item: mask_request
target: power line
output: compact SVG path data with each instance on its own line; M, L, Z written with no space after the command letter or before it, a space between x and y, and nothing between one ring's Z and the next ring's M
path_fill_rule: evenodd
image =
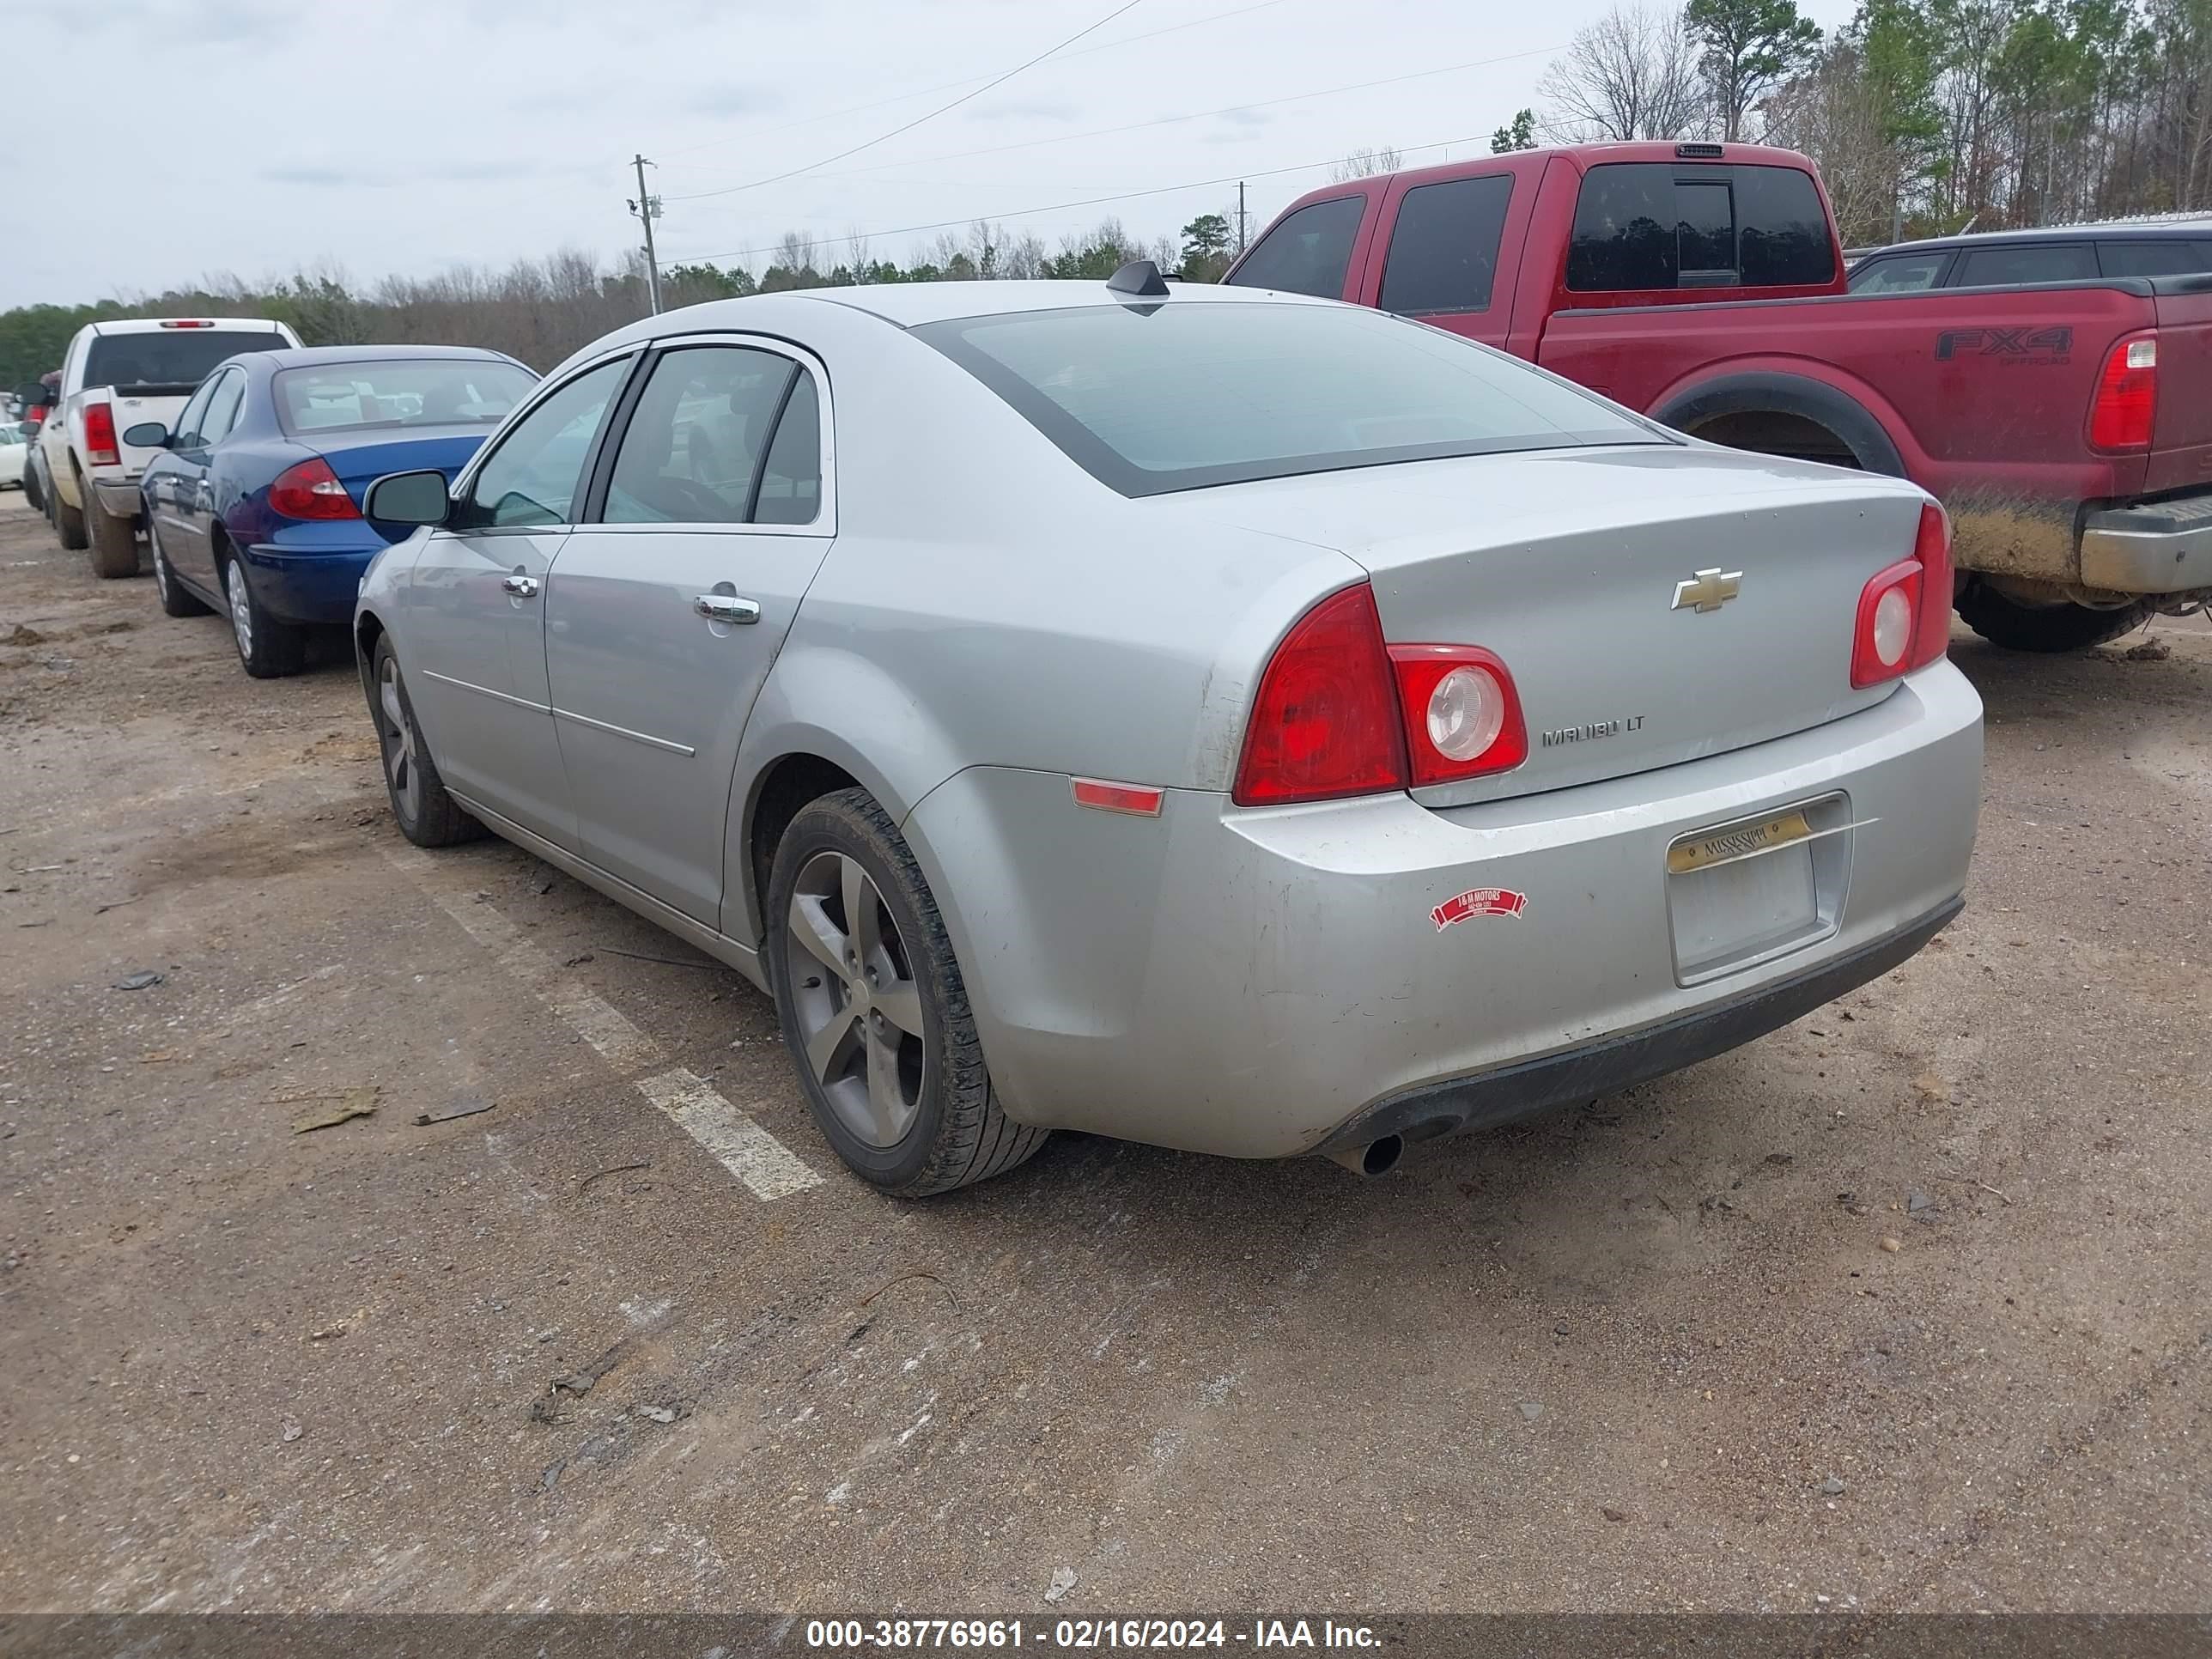
M1121 134L1152 127L1274 106L1392 85L1561 52L1564 46L1549 46L1253 102L1160 118L1107 128L1023 141L871 166L829 177L848 177L902 167L915 166ZM749 185L669 197L672 202L705 199L753 187Z
M864 240L970 225L978 220L1014 220L1112 203L1238 183L1333 166L1345 159L1340 155L1313 162L1243 173L1214 179L1100 196L990 215L970 215L939 222L854 233L852 238ZM729 251L672 255L672 259L686 263L745 258L779 251L776 244ZM1401 148L1401 155L1477 142L1491 136L1486 133Z
M907 132L1001 84L1134 8L1142 0L1126 0L1111 12L1049 48L981 85L886 132L821 160L769 177L710 191L670 198L677 200L701 199L704 196L725 195L781 182L847 158Z
M865 104L828 112L734 137L720 137L687 147L663 150L664 157L685 155L742 141L750 142L841 117L869 112L937 93L974 85L980 77L973 76L915 89ZM1052 54L1066 59L1120 48L1154 38L1230 19L1285 3L1287 0L1256 0L1252 3L1156 29L1119 37L1074 51Z

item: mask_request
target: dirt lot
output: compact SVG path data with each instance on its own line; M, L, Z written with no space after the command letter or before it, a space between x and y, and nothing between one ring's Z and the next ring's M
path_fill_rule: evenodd
M1068 1136L1009 1179L927 1205L885 1202L841 1176L811 1129L760 996L732 975L503 843L415 854L389 823L357 684L339 655L289 682L246 680L218 618L165 619L147 580L102 585L9 495L0 532L0 1608L732 1608L1042 1612L1056 1571L1075 1575L1057 1609L2198 1609L2212 1605L2212 631L2163 623L2167 655L2033 661L1955 645L1989 704L1988 800L1967 915L1906 969L1741 1052L1579 1111L1419 1152L1393 1177L1364 1184L1327 1163L1248 1166ZM696 1074L823 1179L758 1197L635 1086L679 1066ZM295 1118L371 1089L375 1115L295 1136ZM580 1036L599 1006L638 1040ZM485 1099L491 1110L424 1127L415 1117Z

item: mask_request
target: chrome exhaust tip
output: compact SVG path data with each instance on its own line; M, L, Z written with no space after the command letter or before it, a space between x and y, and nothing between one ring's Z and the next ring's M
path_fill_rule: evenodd
M1389 1133L1362 1146L1355 1146L1325 1153L1328 1158L1359 1176L1371 1178L1387 1174L1397 1165L1405 1148L1402 1136Z

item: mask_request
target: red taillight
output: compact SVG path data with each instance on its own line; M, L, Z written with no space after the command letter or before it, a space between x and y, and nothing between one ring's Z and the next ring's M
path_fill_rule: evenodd
M107 404L88 404L84 410L84 432L88 461L93 465L119 465L120 459L112 409Z
M2151 444L2157 391L2157 338L2154 331L2124 338L2112 348L2100 373L2089 422L2089 441L2094 447L2104 450L2144 449Z
M162 328L185 329L211 328L216 325L212 320L204 319L161 319L158 325Z
M1855 620L1850 670L1850 685L1862 689L1878 684L1941 659L1948 647L1951 585L1948 520L1940 507L1929 502L1922 507L1913 555L1877 573L1863 588Z
M1364 581L1316 605L1291 629L1268 662L1255 699L1232 798L1241 805L1280 805L1406 788L1408 767L1390 665L1370 588Z
M1525 725L1512 676L1497 654L1480 647L1449 645L1398 645L1387 647L1396 676L1414 787L1441 783L1511 769L1525 759L1528 750Z
M1510 769L1526 758L1526 726L1512 678L1502 659L1480 647L1428 644L1386 646L1370 587L1362 582L1315 605L1285 636L1261 678L1233 795L1238 805L1277 805L1401 790Z
M330 520L359 518L359 510L325 459L317 457L292 466L279 475L269 488L268 502L273 511L295 520Z
M1953 588L1950 520L1943 508L1931 502L1923 504L1914 554L1922 568L1920 613L1909 666L1916 670L1943 659L1948 650Z

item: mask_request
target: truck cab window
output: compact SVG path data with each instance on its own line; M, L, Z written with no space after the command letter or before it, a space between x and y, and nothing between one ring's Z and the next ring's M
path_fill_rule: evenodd
M1512 177L1498 173L1411 188L1401 198L1389 245L1379 301L1382 309L1408 315L1483 311L1490 305Z
M1356 195L1310 204L1287 217L1258 243L1227 281L1233 285L1252 286L1333 299L1343 298L1350 256L1365 208L1365 196Z
M1566 278L1569 289L1585 292L1635 292L1711 286L1788 287L1824 285L1833 280L1836 263L1826 217L1811 176L1798 168L1761 165L1684 167L1665 163L1612 163L1589 167L1581 185L1568 252Z

